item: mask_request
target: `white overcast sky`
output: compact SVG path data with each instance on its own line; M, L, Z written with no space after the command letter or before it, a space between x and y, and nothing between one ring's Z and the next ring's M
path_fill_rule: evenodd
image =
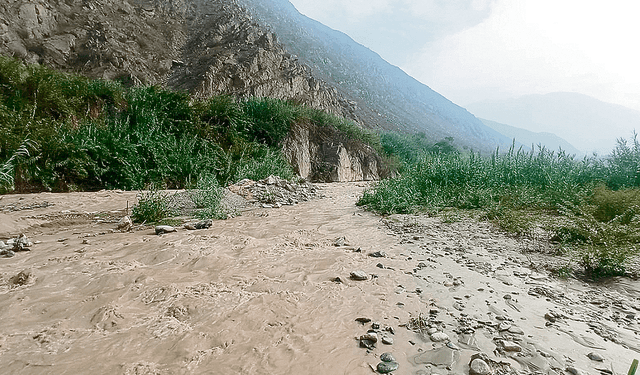
M472 102L562 91L577 92L640 110L640 1L630 0L362 0L290 0L300 12L346 34L454 102L463 106Z

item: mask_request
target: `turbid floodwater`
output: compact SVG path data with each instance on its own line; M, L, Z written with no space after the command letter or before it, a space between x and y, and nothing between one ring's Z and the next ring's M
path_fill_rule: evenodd
M247 209L241 216L214 222L211 228L156 235L152 227L137 227L131 232L118 232L116 223L137 200L134 192L106 191L90 193L7 195L0 198L0 239L6 240L24 233L33 243L30 249L0 260L0 367L5 374L371 374L379 366L381 353L391 353L399 367L394 374L469 374L472 360L474 373L551 374L626 374L634 358L640 358L640 293L637 281L622 278L595 285L575 280L560 280L539 268L533 270L528 242L503 235L489 223L466 220L451 223L427 216L398 215L382 218L355 206L365 184L318 184L322 197L291 206ZM350 274L364 274L366 280L354 280Z

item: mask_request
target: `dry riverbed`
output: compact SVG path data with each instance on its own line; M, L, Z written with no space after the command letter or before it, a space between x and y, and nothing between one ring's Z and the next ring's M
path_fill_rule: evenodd
M24 233L33 243L30 249L0 260L0 369L9 374L366 374L394 369L397 374L626 374L634 358L640 358L640 282L621 278L594 286L575 280L558 280L541 268L531 269L530 243L504 236L489 224L466 220L447 224L436 218L401 215L382 218L354 206L365 184L319 184L323 198L277 208L253 208L229 220L217 221L209 228L156 235L153 227L140 227L128 232L115 231L118 221L137 200L134 192L104 191L93 193L6 195L0 198L0 239L6 240Z

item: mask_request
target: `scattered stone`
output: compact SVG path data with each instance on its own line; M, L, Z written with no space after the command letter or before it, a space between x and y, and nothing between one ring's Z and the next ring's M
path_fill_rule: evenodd
M24 234L20 234L18 237L11 239L7 241L7 246L14 252L26 251L30 251L30 249L29 249L33 244Z
M395 358L392 354L393 353L386 352L382 354L381 353L380 359L381 361L386 362L397 362Z
M378 339L376 333L370 332L366 334L361 336L360 337L359 339L360 347L365 348L371 350L375 349Z
M369 278L367 274L363 271L359 270L358 271L354 271L350 273L350 277L352 280L361 281L368 280Z
M82 244L88 245L89 243L90 245L90 241L87 239L83 239Z
M379 263L375 266L382 269L384 269L384 265L381 263Z
M471 361L470 365L470 369L469 373L472 375L487 375L491 373L491 368L483 359L479 358L476 358Z
M184 225L184 228L190 230L195 230L206 229L211 227L213 223L213 220L209 219L205 220L204 220L194 223L188 223Z
M31 270L24 270L14 276L10 279L10 283L15 286L23 286L31 283L35 281L35 276Z
M387 336L383 336L381 339L381 342L386 345L393 345L394 341L393 338Z
M370 253L369 256L372 257L379 258L386 257L386 253L383 251L375 251L377 252Z
M345 246L346 242L346 238L344 237L340 237L334 240L334 246L336 247L340 247Z
M511 341L504 340L506 341L502 341L502 345L505 351L510 352L521 352L522 350L522 348L517 344Z
M589 359L590 359L594 361L603 362L604 360L604 356L603 358L600 354L593 352L592 352L587 355Z
M524 333L524 332L521 328L513 326L511 326L508 330L508 332L514 334L523 335Z
M4 249L0 251L0 256L8 258L15 256L15 252L12 250L6 249Z
M382 374L386 374L395 371L399 368L399 364L396 362L380 362L377 366L377 371Z
M430 335L430 339L435 342L441 342L449 340L449 336L446 333L442 332L436 332Z
M367 332L367 333L361 336L360 339L361 340L366 340L376 343L378 340L377 334L374 332Z
M173 226L165 225L160 225L155 227L155 232L158 236L159 235L167 233L176 232L177 230Z
M549 312L544 315L545 319L552 323L556 322L557 319L554 313Z
M362 317L358 317L360 318L356 318L355 321L360 322L358 323L365 324L371 322L371 320L370 318Z
M372 322L372 326L371 329L375 330L379 330L380 328L380 324L376 322L374 322L373 324Z
M125 216L118 222L117 227L117 229L123 232L126 232L131 230L133 226L133 222L129 216Z
M583 372L580 370L572 366L568 366L566 369L566 371L573 375L583 375Z
M340 277L336 277L330 280L333 282L338 283L343 283L343 282Z
M512 326L512 324L511 323L507 321L502 321L504 322L501 322L498 328L498 332L499 330L500 332L509 330Z

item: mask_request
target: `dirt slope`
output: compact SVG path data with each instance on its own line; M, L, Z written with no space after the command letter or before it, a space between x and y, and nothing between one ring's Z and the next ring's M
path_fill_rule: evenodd
M626 280L614 280L609 285L589 286L577 281L560 281L526 267L527 259L520 251L529 245L501 235L488 224L470 222L444 223L435 218L399 216L382 219L353 205L364 188L362 184L320 184L325 198L277 209L255 209L233 219L215 222L210 229L155 235L152 227L125 233L114 232L115 222L135 200L135 193L108 191L94 193L7 195L0 199L0 240L25 233L34 243L30 250L0 261L0 369L11 374L371 374L383 352L391 352L399 364L398 374L468 374L471 356L481 352L494 373L524 373L561 374L570 367L589 374L626 373L633 358L640 358L639 284ZM392 346L378 342L372 351L359 347L359 339L374 323L379 323L378 338L392 338ZM349 274L360 269L367 274L367 281L351 280ZM422 335L407 328L424 322ZM387 256L377 259L367 254L383 250ZM603 363L587 357L591 352L603 356ZM369 318L373 321L362 325L355 318Z

